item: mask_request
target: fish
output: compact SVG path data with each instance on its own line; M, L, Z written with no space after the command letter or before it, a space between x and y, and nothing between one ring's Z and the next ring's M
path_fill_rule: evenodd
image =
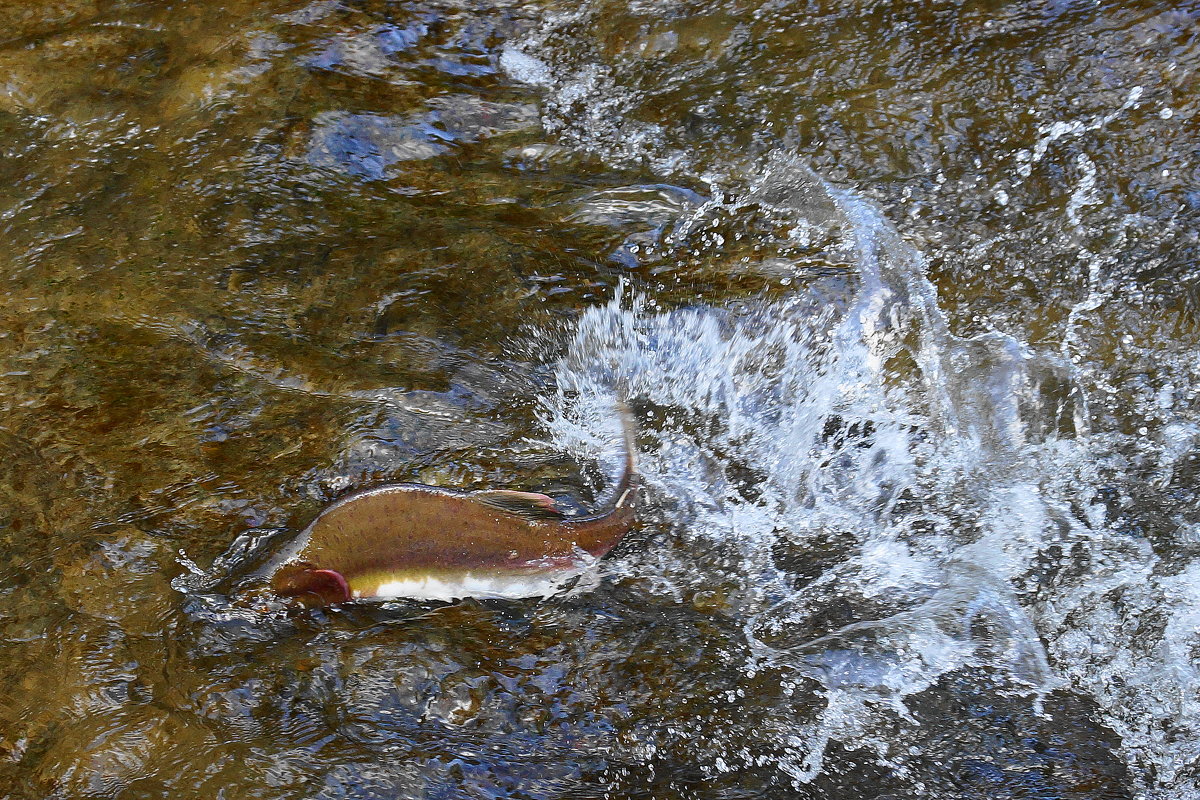
M410 483L389 484L347 495L327 507L290 543L258 572L276 596L312 608L347 602L401 599L451 601L469 597L480 599L517 599L552 596L606 555L633 528L641 485L635 462L635 430L630 411L623 402L619 406L624 442L624 463L609 508L597 514L569 517L548 494L502 489L467 491Z

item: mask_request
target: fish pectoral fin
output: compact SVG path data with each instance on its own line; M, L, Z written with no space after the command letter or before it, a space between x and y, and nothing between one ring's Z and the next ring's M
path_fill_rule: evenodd
M531 520L562 520L565 516L558 508L552 498L544 494L507 490L487 490L471 493L472 498L495 509Z

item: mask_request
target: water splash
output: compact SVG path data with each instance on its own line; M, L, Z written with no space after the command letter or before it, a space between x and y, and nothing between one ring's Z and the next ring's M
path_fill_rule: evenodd
M853 254L857 280L835 304L800 291L779 301L667 309L626 289L607 305L584 313L557 370L557 395L546 402L555 443L584 455L609 439L611 397L619 384L646 413L641 468L664 510L654 521L673 535L655 543L670 550L629 557L611 569L678 598L720 587L726 612L745 633L745 674L771 670L787 686L815 680L824 708L779 706L755 724L756 735L780 748L779 767L800 784L820 776L830 743L873 752L881 765L904 772L890 754L898 744L878 731L917 724L905 702L955 672L979 668L1005 676L1003 692L1029 696L1035 712L1055 689L1084 690L1099 703L1107 723L1124 738L1126 759L1145 785L1173 798L1190 786L1197 755L1174 743L1200 729L1191 697L1200 678L1189 658L1196 634L1192 567L1166 577L1148 544L1108 528L1101 489L1125 442L1089 432L1086 398L1068 360L997 332L966 339L952 335L920 257L870 203L824 182L796 159L775 156L738 192L692 208L672 229L682 239L716 206L760 204L806 225L834 225ZM722 765L754 763L755 756L732 740L714 746ZM1162 608L1147 640L1133 632L1154 608ZM1145 610L1130 619L1114 603Z

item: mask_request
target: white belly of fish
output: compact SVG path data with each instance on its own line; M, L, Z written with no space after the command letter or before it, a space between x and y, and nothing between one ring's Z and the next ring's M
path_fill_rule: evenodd
M465 598L488 599L521 599L550 596L563 590L570 581L584 572L586 564L579 567L553 571L503 574L466 572L452 576L425 576L388 581L379 585L372 591L351 590L354 599L377 600L402 599L452 601Z

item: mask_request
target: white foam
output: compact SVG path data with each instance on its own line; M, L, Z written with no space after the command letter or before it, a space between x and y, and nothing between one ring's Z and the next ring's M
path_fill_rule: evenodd
M814 302L803 294L733 310L700 306L660 313L639 298L620 297L581 316L557 374L558 395L547 402L548 423L558 444L590 458L607 422L616 378L630 397L662 409L651 429L642 432L641 470L695 549L655 552L611 567L644 577L657 590L680 597L718 584L728 587L730 612L742 623L748 645L746 672L768 669L821 682L828 709L814 716L780 706L762 718L759 733L788 747L781 767L801 782L819 774L829 741L884 752L876 733L886 715L907 719L905 700L953 671L983 664L1009 676L1014 690L1038 699L1061 684L1042 645L1036 620L1015 589L1048 546L1057 543L1078 479L1080 443L1050 438L1031 422L1042 412L1030 387L1041 372L1066 380L1055 354L1046 357L999 333L964 340L952 336L921 261L872 206L828 185L792 159L776 159L753 181L758 203L839 226L856 251L858 283L843 303ZM805 550L838 537L854 543L839 562L802 585L776 557L780 544ZM815 638L809 632L828 604L854 602L887 612ZM892 373L891 359L905 347L917 365L905 375ZM905 511L898 501L920 499L920 511ZM737 476L748 469L754 477L747 487ZM719 750L728 764L737 751Z
M557 373L561 393L547 402L547 417L557 442L585 457L593 454L617 383L657 409L653 430L643 431L641 470L667 508L660 522L676 531L676 548L656 548L610 568L637 574L654 591L680 599L718 584L729 598L726 611L746 629L746 671L798 669L825 685L823 711L775 707L756 720L755 742L707 741L694 757L716 765L757 764L773 743L772 760L800 783L819 776L828 744L875 753L886 767L898 741L884 741L907 696L962 665L986 662L1037 698L1066 679L1097 701L1102 723L1118 733L1137 793L1144 798L1200 797L1200 712L1193 702L1200 671L1186 656L1195 647L1190 550L1175 565L1162 562L1140 532L1120 529L1105 492L1130 477L1126 451L1161 469L1154 482L1164 488L1197 439L1182 400L1148 386L1154 416L1163 423L1163 447L1117 434L1095 435L1084 380L1115 392L1100 366L1086 364L1080 327L1119 290L1103 276L1113 257L1080 250L1088 269L1087 294L1070 311L1058 352L1042 351L999 331L968 339L952 336L921 258L877 210L849 191L834 189L789 158L769 158L763 165L704 161L712 149L671 146L680 139L641 120L645 100L577 30L587 30L595 5L547 21L522 47L546 57L545 123L561 143L578 146L611 162L710 184L710 199L666 227L665 245L703 255L716 241L700 231L717 213L753 203L778 213L781 229L840 227L858 282L844 295L807 303L803 292L778 302L658 313L634 297L583 314ZM824 680L803 639L826 605L879 599L893 607L857 631L830 631L848 645L836 679ZM1066 142L1095 135L1143 100L1144 88L1135 85L1119 106L1095 115L1042 122L1030 142L1011 156L1015 183ZM798 581L772 557L784 544L802 553L840 538L849 541L839 562L808 582ZM1074 233L1087 227L1085 209L1100 204L1098 164L1082 154L1065 218ZM997 632L993 646L975 639L962 621L978 618ZM1180 519L1174 540L1193 547L1196 524ZM1195 366L1179 369L1178 387L1200 372ZM1013 185L996 189L996 202L1007 204ZM786 274L777 258L767 266L772 275Z
M513 79L531 86L544 87L550 85L552 81L551 73L546 64L534 57L512 47L507 47L500 53L499 64L501 69Z

